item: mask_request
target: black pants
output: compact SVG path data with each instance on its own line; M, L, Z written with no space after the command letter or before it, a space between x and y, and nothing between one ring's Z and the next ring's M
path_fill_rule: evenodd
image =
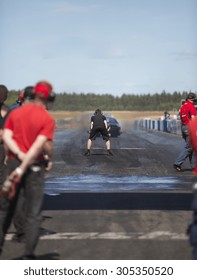
M32 255L35 249L38 242L41 219L41 212L43 199L44 179L44 166L40 164L40 170L36 172L30 169L23 175L21 182L17 186L17 190L16 194L14 198L10 200L4 197L0 197L0 252L3 246L5 235L8 230L17 207L18 207L18 210L24 211L24 216L25 222L24 226L25 238L25 246L24 255ZM9 159L6 171L8 175L12 171L19 165L18 161L14 159ZM24 207L24 209L20 209L20 194L24 196L24 202L21 207Z
M5 178L5 167L4 163L5 153L3 146L2 142L1 144L0 142L0 184L1 186Z

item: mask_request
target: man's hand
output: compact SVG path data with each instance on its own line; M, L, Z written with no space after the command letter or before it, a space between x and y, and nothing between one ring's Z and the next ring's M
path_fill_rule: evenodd
M20 181L23 174L22 168L18 167L8 176L4 182L2 187L1 190L1 195L8 198L9 200L13 198L15 196L16 192L16 187L17 185Z
M47 154L45 154L44 157L45 171L48 172L52 169L52 162Z
M45 171L48 172L52 169L52 161L46 161L45 167Z

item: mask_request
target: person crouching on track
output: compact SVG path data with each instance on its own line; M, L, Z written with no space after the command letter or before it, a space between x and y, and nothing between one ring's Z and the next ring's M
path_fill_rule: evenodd
M24 190L25 208L25 247L24 254L20 259L35 259L34 251L37 245L39 237L41 217L41 213L43 198L45 166L43 159L43 153L44 147L47 141L52 141L54 137L55 127L55 121L46 109L47 104L52 96L52 88L51 84L45 81L40 81L35 85L34 90L35 98L33 102L25 104L11 112L6 120L4 127L3 138L4 144L8 155L7 168L6 170L8 175L1 189L0 202L0 254L3 247L5 236L8 230L13 217L14 212L20 192Z
M89 138L87 144L87 150L85 154L87 156L91 155L90 154L90 150L92 145L92 141L96 136L99 132L100 133L105 141L106 148L108 155L113 155L111 151L110 150L110 139L108 130L108 126L106 118L102 113L103 112L99 109L96 109L94 114L91 118L90 123L90 133Z

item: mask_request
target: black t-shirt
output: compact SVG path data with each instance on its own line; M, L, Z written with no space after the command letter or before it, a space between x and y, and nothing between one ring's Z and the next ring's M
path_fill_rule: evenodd
M4 103L0 103L0 129L3 129L4 123L4 119L1 114L1 108L3 104Z
M9 108L6 104L2 103L0 103L0 129L3 129L4 125L8 115L11 110L9 110ZM4 116L2 116L2 112L4 111Z
M101 114L97 114L99 115L95 115L91 117L91 122L93 122L93 127L96 128L104 128L105 126L104 122L106 119L107 118L103 115Z

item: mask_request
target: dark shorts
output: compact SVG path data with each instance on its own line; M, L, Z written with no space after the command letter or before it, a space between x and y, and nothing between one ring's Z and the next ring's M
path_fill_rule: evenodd
M89 140L90 138L91 140L95 138L98 133L100 133L102 136L104 140L108 141L109 139L109 134L106 128L92 128L90 132Z

